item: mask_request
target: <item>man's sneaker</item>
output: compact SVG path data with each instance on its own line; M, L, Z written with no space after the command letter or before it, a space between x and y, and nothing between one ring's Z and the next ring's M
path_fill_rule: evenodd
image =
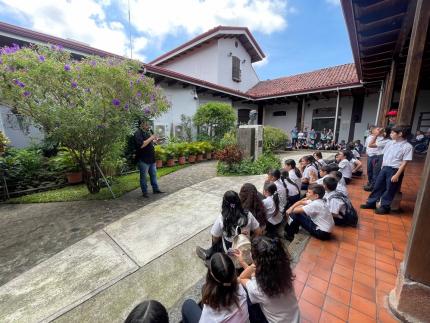
M156 190L152 192L155 194L159 194L166 193L160 190Z
M373 187L369 185L366 185L363 187L365 191L371 192L373 189Z
M366 203L367 204L361 204L360 207L362 209L376 209L376 205L370 205Z
M378 207L380 208L376 208L375 213L378 214L382 215L384 214L388 214L390 213L390 209L383 207Z
M147 192L143 192L142 195L144 198L149 198L149 196Z
M196 253L198 257L204 261L206 261L208 258L208 254L207 256L206 250L199 246L197 246L196 249Z

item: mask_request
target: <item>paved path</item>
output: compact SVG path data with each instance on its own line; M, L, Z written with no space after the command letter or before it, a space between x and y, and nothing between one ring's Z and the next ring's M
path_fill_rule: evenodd
M115 200L85 201L54 203L22 204L4 204L0 206L0 286L82 239L103 228L107 225L134 211L171 193L216 176L216 161L211 161L194 165L164 176L159 179L160 186L167 194L152 196L148 199L143 199L139 190L132 191Z

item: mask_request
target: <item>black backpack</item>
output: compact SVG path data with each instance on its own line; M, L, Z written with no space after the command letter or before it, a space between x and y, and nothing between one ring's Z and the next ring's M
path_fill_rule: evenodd
M345 205L346 209L344 213L343 215L342 213L343 219L343 221L345 225L353 227L356 227L358 222L358 217L357 213L349 199L344 194L340 192L336 192L336 193L328 198L328 200L330 200L334 198L340 199Z

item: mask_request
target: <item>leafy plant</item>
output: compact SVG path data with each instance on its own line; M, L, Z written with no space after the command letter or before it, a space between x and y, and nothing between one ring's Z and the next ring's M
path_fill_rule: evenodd
M223 175L252 175L265 174L271 169L275 169L280 168L281 164L279 158L271 154L263 154L255 161L249 158L248 158L236 163L232 163L229 165L224 162L219 162L217 166L217 170L218 174Z
M169 144L165 146L165 152L167 160L171 159L175 159L173 158L177 157L176 154L175 144Z
M225 103L217 102L210 102L200 106L197 110L193 118L194 123L199 129L199 140L206 139L205 137L210 140L219 140L223 137L225 133L231 130L235 127L236 118L236 114L231 105Z
M196 143L188 143L187 146L187 148L189 155L195 155L199 154L200 151L198 145L197 147Z
M127 136L132 132L135 120L142 117L152 118L157 117L169 109L169 104L162 92L161 88L154 86L154 80L140 73L141 66L138 61L113 58L88 57L79 61L73 60L69 52L64 51L56 46L49 47L20 48L16 46L1 48L0 81L0 96L4 102L15 108L19 114L31 118L36 124L40 125L48 136L68 149L84 174L84 179L90 194L100 191L100 174L96 166L101 164L114 144L125 141Z
M235 129L230 131L225 133L219 143L219 147L222 149L228 146L235 145L237 145L237 138Z
M182 113L180 117L181 121L181 127L182 125L184 139L188 141L189 142L191 142L193 138L192 137L192 127L193 129L192 122L192 118L183 114Z
M284 147L286 142L288 138L287 134L282 130L281 129L269 126L265 126L263 129L263 151L266 152L272 152L276 150Z
M187 147L187 143L183 143L185 142L181 143L178 143L174 146L177 158L178 157L186 157L188 154L189 153Z
M80 167L73 157L72 153L66 148L61 148L57 155L57 156L54 157L50 159L50 164L52 168L59 172L68 173L74 172L78 172L80 169Z
M1 152L5 151L6 147L10 144L10 141L5 134L4 135L2 131L0 131L0 152Z
M164 163L167 159L167 157L165 149L160 145L156 145L155 148L155 159L158 160L162 160Z
M224 163L229 167L227 168L231 168L233 164L242 162L243 157L243 153L239 148L238 146L234 145L230 146L228 146L223 149L217 151L216 154L216 158L221 162L219 163Z

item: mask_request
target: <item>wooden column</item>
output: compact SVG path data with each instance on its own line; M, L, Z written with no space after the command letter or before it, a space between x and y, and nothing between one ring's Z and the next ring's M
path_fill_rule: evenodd
M391 68L389 73L387 76L385 83L381 105L381 108L379 112L378 118L376 121L376 125L384 127L386 126L386 120L387 122L386 116L391 106L396 75L396 61L393 60L391 64Z
M418 85L422 63L422 59L428 30L430 15L430 1L426 0L418 0L417 3L414 20L410 42L406 64L405 74L404 75L399 104L399 109L397 119L397 125L411 125L413 118L418 90Z

